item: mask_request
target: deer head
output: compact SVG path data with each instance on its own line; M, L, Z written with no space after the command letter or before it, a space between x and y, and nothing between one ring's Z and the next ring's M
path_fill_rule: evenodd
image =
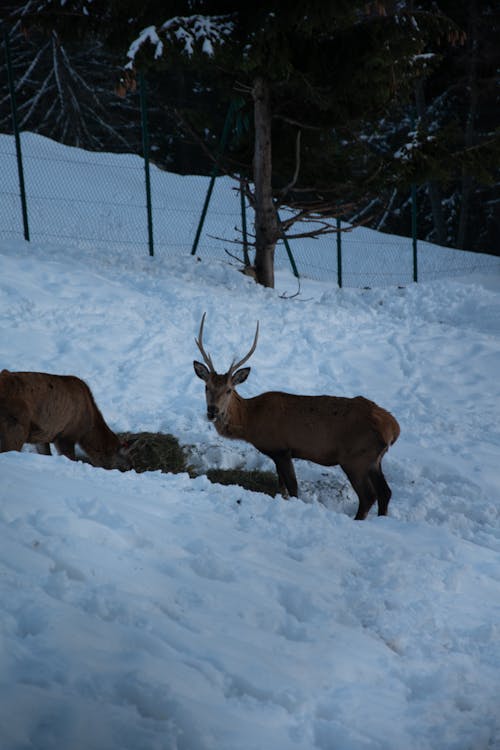
M195 341L203 357L205 364L197 361L192 362L197 376L205 382L205 389L207 408L207 417L209 421L225 423L229 407L235 386L245 381L250 373L251 367L240 368L249 359L255 350L257 344L259 328L258 322L253 343L248 353L240 360L232 362L226 374L218 374L215 370L211 357L206 352L203 346L203 331L206 313L202 317L198 337Z

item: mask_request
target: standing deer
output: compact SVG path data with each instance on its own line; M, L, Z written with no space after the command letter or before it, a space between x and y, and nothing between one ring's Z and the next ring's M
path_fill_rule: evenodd
M196 342L205 363L193 361L195 374L205 382L205 388L208 420L213 422L219 434L225 437L247 441L259 451L273 460L276 466L280 492L283 497L297 496L298 487L292 459L297 458L327 466L340 465L357 495L360 502L355 520L363 520L377 499L379 515L387 515L388 504L392 493L382 471L381 462L384 455L400 434L399 424L390 413L364 397L347 398L343 397L295 395L276 391L263 393L247 400L236 393L235 386L247 380L251 367L240 368L254 352L257 344L259 328L258 322L253 343L248 353L240 360L232 363L225 374L218 374L203 346L204 312Z
M75 443L79 444L94 465L109 469L119 469L123 471L132 468L128 455L129 447L122 444L116 434L109 428L96 404L90 389L86 383L77 377L34 372L11 372L5 369L0 372L0 452L15 450L20 451L25 443L35 444L39 453L51 455L50 443L54 443L58 452L75 461Z

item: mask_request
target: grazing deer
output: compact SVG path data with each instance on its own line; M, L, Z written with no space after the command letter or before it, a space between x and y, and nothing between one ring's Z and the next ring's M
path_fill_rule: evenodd
M388 448L397 440L400 430L398 423L390 413L362 396L349 397L294 395L282 392L266 392L247 400L236 393L235 386L247 380L251 367L240 368L254 352L257 344L259 327L258 323L253 343L248 353L240 360L232 363L225 374L218 374L203 346L204 313L196 342L205 363L193 361L195 374L206 383L207 419L214 423L219 434L225 437L247 441L273 460L276 466L280 492L284 497L297 496L298 487L292 459L297 458L327 466L340 465L360 500L356 520L364 519L377 499L379 515L386 515L391 492L381 468L381 461Z
M58 452L75 461L75 443L79 444L95 466L124 471L132 467L128 455L129 447L122 444L116 434L109 428L96 404L90 389L86 383L77 377L34 372L12 372L3 369L0 373L0 452L15 450L20 451L25 443L35 444L39 453L51 455L50 443L54 443Z

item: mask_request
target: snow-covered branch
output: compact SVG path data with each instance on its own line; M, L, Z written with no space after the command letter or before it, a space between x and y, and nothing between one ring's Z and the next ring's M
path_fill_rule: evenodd
M149 43L154 47L154 59L159 59L164 55L165 42L180 44L182 51L189 56L193 54L197 44L201 46L201 51L210 56L214 54L214 47L223 44L226 38L230 36L234 28L234 24L229 15L217 16L210 16L195 15L191 16L176 16L166 21L160 26L150 26L142 30L139 35L130 45L127 55L129 62L126 67L133 67L136 56L143 45Z

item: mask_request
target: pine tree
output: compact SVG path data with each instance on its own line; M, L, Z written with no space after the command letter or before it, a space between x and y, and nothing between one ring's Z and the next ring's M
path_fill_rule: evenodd
M456 247L495 253L500 253L498 209L498 183L500 156L500 134L496 92L498 86L500 11L497 3L489 2L478 3L467 0L441 0L440 5L461 31L463 44L441 45L438 63L416 81L413 114L411 104L387 120L379 130L377 146L385 156L399 148L402 155L397 187L392 202L393 211L384 217L386 230L405 233L405 221L409 226L410 212L406 204L409 183L418 184L419 230L421 238ZM408 130L413 136L407 139Z
M415 153L429 147L426 140L405 159L381 159L379 154L358 136L389 112L394 100L402 101L413 93L416 79L436 57L431 48L456 32L449 19L432 9L405 10L401 3L379 2L367 3L363 0L295 2L279 5L263 0L248 4L199 0L164 2L66 0L63 6L55 0L38 0L36 21L65 34L106 37L108 43L128 50L130 76L134 69L168 69L183 64L206 72L210 64L228 101L236 91L245 98L253 113L252 163L246 190L255 212L255 269L258 282L274 287L274 249L284 227L288 232L297 220L316 220L316 232L335 231L328 221L340 204L359 199L361 184L365 194L397 180L402 170L415 176L420 164ZM277 218L277 208L284 204L291 209L282 225Z

